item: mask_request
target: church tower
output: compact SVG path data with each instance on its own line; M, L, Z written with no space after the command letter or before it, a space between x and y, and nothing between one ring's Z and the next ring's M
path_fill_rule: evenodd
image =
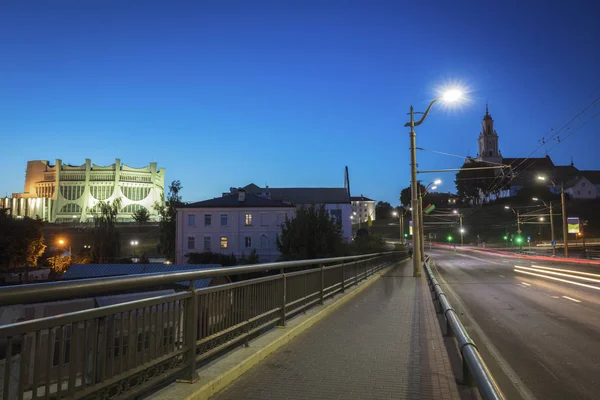
M494 129L494 122L489 112L488 106L486 102L486 112L482 122L482 130L478 139L478 151L479 149L478 159L496 163L502 163L502 156L498 146L498 137L497 133Z

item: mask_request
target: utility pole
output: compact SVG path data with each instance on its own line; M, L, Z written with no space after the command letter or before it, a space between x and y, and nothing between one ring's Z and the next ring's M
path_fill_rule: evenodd
M400 241L403 246L405 244L404 237L404 213L399 213L399 217L400 233Z
M567 222L566 205L564 189L564 185L561 181L561 197L562 209L563 229L564 251L564 256L568 258L568 227Z
M419 208L420 228L421 250L421 257L423 261L425 258L425 245L424 226L424 222L423 201L423 194L421 190L419 186Z
M461 214L459 214L460 222L460 227L461 243L461 247L463 247L464 243L464 237L463 220L463 215Z
M520 210L517 210L517 232L519 236L521 234L520 223Z
M417 277L421 276L421 269L420 238L419 203L417 181L416 149L416 134L414 130L415 125L414 116L414 109L412 105L410 108L410 119L409 123L410 129L410 140L411 162L411 197L412 209L413 231L413 276Z
M553 225L553 214L552 203L550 200L549 205L550 220L551 228L551 233L552 251L554 257L556 255L555 246L554 223Z

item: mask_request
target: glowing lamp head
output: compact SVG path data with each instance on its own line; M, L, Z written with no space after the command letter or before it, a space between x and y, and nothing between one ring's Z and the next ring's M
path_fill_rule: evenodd
M461 100L464 96L464 95L463 91L457 88L453 88L444 91L441 96L441 100L446 103L455 103Z
M392 214L394 216L398 216L398 214L395 210Z
M65 242L63 239L59 239L58 242L61 246L62 245L66 243Z
M546 177L544 176L540 176L542 175L538 176L537 175L537 179L543 181L547 180L546 179Z
M509 209L511 208L508 206L504 206L504 208L508 210Z
M437 188L437 186L433 186L432 185L431 190L436 190Z
M461 228L460 231L460 233L465 233L465 229L463 228Z
M533 201L537 201L540 200L536 197L533 197L532 199Z
M439 179L435 180L434 183L433 181L434 185L439 185L443 182Z
M453 210L454 215L455 214L458 214L458 211L457 210Z

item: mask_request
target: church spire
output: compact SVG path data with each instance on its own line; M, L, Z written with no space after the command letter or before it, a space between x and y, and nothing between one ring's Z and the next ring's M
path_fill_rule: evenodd
M486 100L486 116L490 115L489 114L488 103Z

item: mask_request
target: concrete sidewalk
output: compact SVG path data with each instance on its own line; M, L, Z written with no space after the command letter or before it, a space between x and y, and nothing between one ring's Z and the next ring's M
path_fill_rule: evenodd
M442 335L425 278L412 278L412 265L410 260L398 264L363 292L343 305L332 314L268 357L225 389L211 398L215 400L239 399L460 399Z

